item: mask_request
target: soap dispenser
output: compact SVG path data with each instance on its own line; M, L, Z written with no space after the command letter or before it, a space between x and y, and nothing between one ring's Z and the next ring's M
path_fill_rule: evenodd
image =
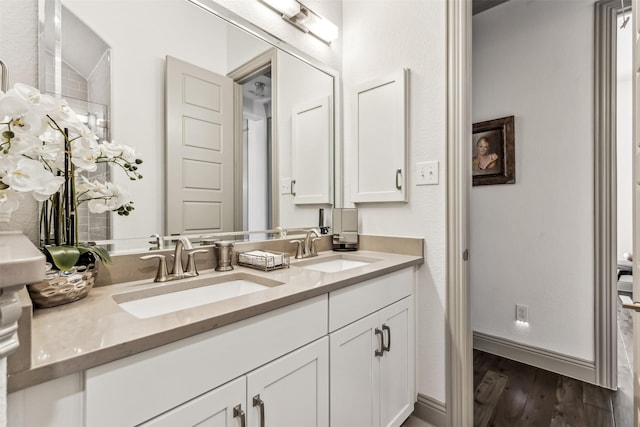
M332 223L333 228L332 247L334 251L356 251L358 248L358 212L356 208L333 208Z
M214 244L214 249L216 256L216 264L215 271L226 271L233 270L232 261L232 256L233 242L229 241L216 241Z

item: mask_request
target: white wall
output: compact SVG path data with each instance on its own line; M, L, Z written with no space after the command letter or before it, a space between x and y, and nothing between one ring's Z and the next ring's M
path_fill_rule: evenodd
M343 79L344 85L345 201L350 201L349 172L355 161L349 155L350 143L353 139L349 123L353 116L352 93L354 85L405 68L410 68L409 115L409 140L408 203L358 204L361 233L424 237L426 242L425 253L426 259L418 274L418 376L417 391L441 402L445 401L445 365L446 247L446 5L444 0L419 1L421 0L371 1L345 1L343 13L344 32ZM438 160L440 167L440 185L416 187L412 172L416 161Z
M545 1L513 0L473 17L473 123L511 115L515 116L516 184L478 186L471 189L470 279L473 330L591 361L594 360L593 167L593 60L594 14L592 1ZM515 304L529 305L529 327L518 326L515 321Z
M617 43L617 121L616 126L617 136L617 255L620 259L625 252L631 253L633 249L632 242L632 181L632 157L633 153L632 132L632 26L630 21L623 30L619 28L622 22L622 18L618 18Z

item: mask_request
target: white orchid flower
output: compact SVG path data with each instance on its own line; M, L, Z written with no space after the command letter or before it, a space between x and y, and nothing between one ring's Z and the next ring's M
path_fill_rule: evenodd
M108 142L110 141L103 141L99 144L99 148L102 156L109 158L114 158L120 155L122 151L119 144L114 141Z
M85 196L93 198L88 201L88 208L91 213L101 213L115 210L125 203L129 202L129 193L123 188L110 182L101 183L97 181L89 183L94 188Z
M17 95L21 99L33 105L39 105L41 96L40 90L26 84L20 83L16 83L13 89L8 92Z
M73 190L72 198L79 203L88 202L90 212L97 213L114 211L127 216L133 209L128 193L122 188L110 182L88 181L81 173L97 171L97 162L115 163L122 167L131 179L141 179L142 175L136 172L138 165L142 163L134 148L112 142L99 143L96 134L78 118L67 102L42 93L36 88L23 84L17 84L5 93L0 92L0 221L7 220L11 212L18 208L22 193L30 193L34 199L41 202L50 199L53 206L58 202L50 196L62 191L61 186L68 180ZM75 171L72 178L66 159L68 154Z
M77 167L90 172L97 171L97 166L96 159L100 153L94 141L88 138L81 138L74 141L72 145L72 162Z
M66 100L58 100L55 107L49 111L49 115L52 119L56 121L61 128L69 127L72 125L76 125L80 122L75 112L71 109Z
M15 168L10 169L2 178L2 182L13 190L21 192L33 192L34 197L38 200L41 196L45 195L49 196L55 193L64 182L64 178L55 176L50 172L44 169L43 165L38 161L26 158L23 158L16 163Z
M17 96L9 92L0 98L0 118L3 118L3 122L7 121L7 118L12 118L20 115L26 113L29 109L29 104Z
M14 136L11 140L11 144L10 153L15 154L22 154L29 155L32 151L42 145L42 142L35 136L29 132L25 132L19 128L14 131Z
M64 159L64 141L52 141L48 143L43 143L39 140L40 144L34 145L27 153L28 156L35 159L39 159L47 163L50 167L59 169L58 165L63 167Z

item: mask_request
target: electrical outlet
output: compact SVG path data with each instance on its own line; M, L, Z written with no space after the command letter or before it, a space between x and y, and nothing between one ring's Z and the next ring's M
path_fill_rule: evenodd
M528 323L528 306L519 304L516 304L516 320L522 322Z
M283 195L292 193L291 192L291 179L289 178L284 178L280 180L280 194L284 194Z
M415 170L416 170L416 185L437 185L439 180L439 166L438 161L430 161L428 162L417 162Z

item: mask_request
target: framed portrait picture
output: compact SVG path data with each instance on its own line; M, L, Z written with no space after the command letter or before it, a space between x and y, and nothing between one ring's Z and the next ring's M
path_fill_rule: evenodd
M514 116L511 116L473 124L472 143L472 175L473 185L509 184L515 183L515 158L514 135Z

